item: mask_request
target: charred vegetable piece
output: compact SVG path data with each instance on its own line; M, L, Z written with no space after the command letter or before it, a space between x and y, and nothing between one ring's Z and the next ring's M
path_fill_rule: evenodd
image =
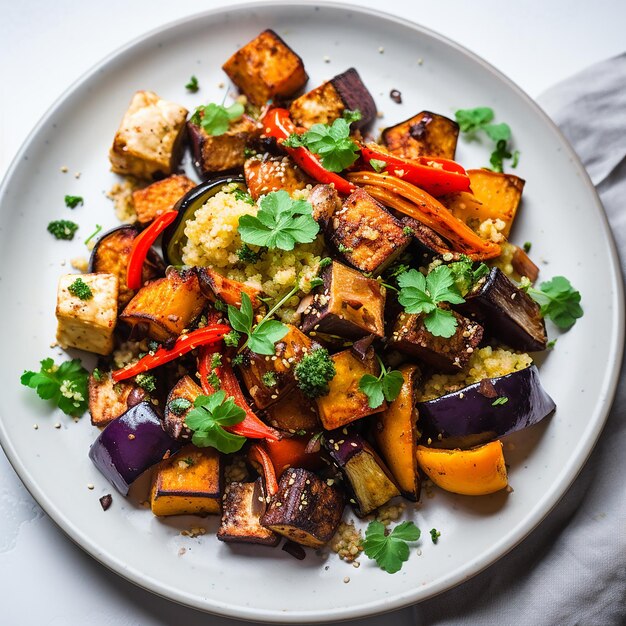
M302 60L274 31L268 29L264 31L253 40L241 48L226 61L222 68L233 82L248 99L253 104L260 106L277 97L282 98L291 96L305 85L308 79Z
M556 405L540 384L538 371L535 364L521 370L499 377L487 379L487 385L482 381L434 399L417 404L423 441L432 441L446 447L463 446L469 441L473 443L495 439L537 423L554 411Z
M417 446L417 459L421 468L436 485L447 491L464 495L487 495L506 488L508 480L501 442L496 441L468 450L450 450L430 448L423 446Z
M204 179L216 173L242 168L246 159L245 154L246 145L255 138L260 136L261 130L253 119L245 115L238 120L231 122L229 128L225 133L215 136L208 134L202 127L189 121L187 125L194 165L198 173Z
M336 374L329 384L330 390L328 394L316 399L321 421L326 430L333 430L366 416L382 411L387 407L386 401L374 409L370 408L368 396L359 389L359 383L364 374L379 375L379 367L373 349L369 348L364 359L356 358L350 349L336 354L331 357L335 365Z
M289 156L272 156L265 154L249 158L244 163L244 172L248 189L252 198L256 200L261 196L281 189L285 190L291 195L296 191L305 189L307 185L311 183L311 179L297 166Z
M167 398L164 414L164 428L170 436L177 440L191 440L191 432L185 424L187 413L193 408L195 399L202 394L202 390L200 386L196 384L190 376L186 375L181 378L170 391Z
M310 305L304 312L301 327L303 331L309 333L313 331L332 334L347 338L357 338L369 335L384 337L384 322L385 288L376 280L367 278L358 272L336 261L323 270L322 277L324 284L318 288Z
M89 376L88 384L89 396L89 410L91 417L91 421L94 426L104 427L112 421L126 412L129 407L127 402L130 395L134 390L139 389L138 385L128 382L115 383L107 372L101 375L99 381L94 378L93 374Z
M297 388L292 388L288 393L279 398L276 402L265 409L268 423L274 427L289 432L297 432L303 430L309 432L314 432L320 428L320 422L316 403L308 398Z
M200 448L190 445L182 449L175 455L162 462L154 475L151 492L150 501L153 514L159 516L181 515L186 514L197 515L220 514L221 508L223 473L223 465L220 453L213 448Z
M463 255L453 250L450 244L434 230L428 226L411 217L405 216L401 218L401 222L405 228L411 229L411 235L418 244L428 252L441 256L445 255L455 261L460 259Z
M335 463L341 470L349 483L354 497L354 503L357 515L364 517L400 493L389 471L373 449L360 435L352 433L346 434L340 430L324 435L323 440L324 446Z
M109 231L100 237L92 251L88 271L96 273L109 273L117 276L119 285L118 296L118 309L122 310L137 292L128 288L127 283L127 270L134 239L139 233L138 229L133 226L123 225ZM159 256L151 249L144 263L142 282L146 282L163 275L165 267Z
M340 255L351 266L365 273L378 274L398 256L402 253L411 241L411 236L405 233L401 222L392 215L376 200L359 187L344 202L342 208L332 216L326 233L328 242L333 245Z
M275 495L279 489L277 476L273 461L264 447L258 444L253 444L249 447L247 458L249 463L253 468L258 473L262 476L265 491L270 497Z
M530 258L524 249L523 249L515 245L515 249L511 263L514 271L521 277L527 277L532 284L536 281L539 275L539 268Z
M310 195L308 200L312 207L312 213L313 217L320 225L324 231L328 228L334 214L340 211L342 207L342 202L340 197L336 190L333 186L325 184L319 184L314 187Z
M330 124L336 119L342 117L344 111L360 111L362 117L354 123L354 128L363 128L367 126L375 119L377 110L372 96L362 81L358 73L353 67L293 101L289 110L292 118L296 125L308 128L317 123Z
M197 267L197 273L201 290L207 299L214 302L218 299L229 305L241 307L241 293L245 293L250 297L251 303L254 309L258 308L261 304L258 296L262 294L258 289L231 279L226 278L211 268L203 267Z
M196 187L196 183L183 175L173 175L169 177L151 184L144 188L134 191L132 195L134 208L137 215L138 222L143 225L150 223L154 218L163 213L174 208L176 204L187 192Z
M457 306L457 310L467 317L478 320L485 326L485 330L507 345L517 350L526 351L546 350L547 338L544 320L541 315L540 306L526 293L514 285L499 268L492 268L488 276L482 278L465 297L465 303Z
M183 272L169 271L166 277L154 281L141 288L121 313L119 319L133 326L141 324L146 326L148 336L158 341L163 341L180 335L201 312L206 300L200 288L197 273L191 269Z
M153 406L147 402L141 402L113 421L103 430L90 448L89 456L99 470L121 494L127 495L130 485L145 471L180 448L180 444L171 438L162 428L160 419Z
M403 496L415 501L419 500L421 482L419 476L415 452L419 436L417 428L418 413L415 407L416 403L416 386L419 381L420 371L416 365L404 365L399 368L404 380L400 393L396 399L390 403L387 409L375 417L373 432L376 445L401 491Z
M232 482L226 488L222 508L222 519L220 527L217 532L217 538L222 541L232 543L248 543L275 546L280 542L280 536L260 524L260 518L266 510L265 496L263 490L261 477L255 481L246 483Z
M261 518L261 524L275 532L285 536L299 544L312 547L320 547L331 539L340 523L344 507L344 497L340 490L328 484L310 471L300 468L296 468L284 472L280 480L279 491L270 501L266 512Z
M268 441L264 442L264 446L273 464L277 476L280 477L285 470L294 467L299 467L310 470L318 470L321 466L322 462L319 450L315 452L308 452L311 436L299 437L284 438L278 441Z

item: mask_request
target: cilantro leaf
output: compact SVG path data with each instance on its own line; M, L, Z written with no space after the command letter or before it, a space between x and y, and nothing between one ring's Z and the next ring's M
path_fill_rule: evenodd
M384 400L391 402L397 398L401 390L404 380L402 373L397 370L388 371L385 367L381 359L376 355L381 371L380 375L376 377L370 374L363 375L359 381L359 390L363 392L368 398L368 404L370 408L377 408L381 406Z
M452 273L455 285L461 295L464 296L473 286L478 280L489 273L489 268L486 264L481 263L474 270L474 262L468 257L463 255L460 260L446 265Z
M71 240L74 238L75 233L79 227L75 222L68 220L55 220L48 223L47 229L56 239Z
M200 127L208 134L214 136L220 136L227 132L231 122L239 120L244 115L244 108L241 103L236 102L229 107L212 103L205 106L198 107L192 116L190 122Z
M375 159L371 159L370 158L369 163L374 170L378 173L379 173L386 169L387 165L386 161Z
M40 362L40 372L25 371L20 379L22 384L36 390L39 397L45 400L51 400L65 413L72 416L81 416L88 408L88 380L89 372L83 367L79 358L64 362L57 366L50 357Z
M366 394L370 408L378 408L383 402L384 398L382 382L376 377L370 374L364 374L359 381L359 390Z
M84 199L80 196L69 195L65 195L64 200L66 206L72 209L76 208L79 204L82 205L84 204Z
M496 149L492 153L490 157L490 163L493 169L493 171L501 173L503 172L503 163L504 159L508 159L512 157L511 153L507 147L507 142L504 140L499 140L496 145Z
M451 337L456 333L457 321L451 311L438 308L436 308L424 318L424 324L426 328L433 336L437 336L447 338Z
M253 309L250 297L245 292L241 292L241 306L239 309L232 305L228 305L228 318L231 325L235 330L241 333L248 334L250 333L253 321Z
M260 207L256 215L243 215L239 220L238 231L244 243L289 251L293 249L296 243L312 243L319 232L319 226L312 216L312 206L304 200L292 200L287 191L281 190L276 192L272 192L263 197L260 203Z
M563 330L568 330L575 324L576 320L583 316L583 310L580 305L581 295L571 284L568 279L562 276L557 276L552 279L541 283L540 289L529 288L528 292L540 306L542 316L548 318L558 327Z
M281 340L288 333L288 328L282 323L276 320L270 320L259 323L249 336L248 347L257 354L270 355L275 355L275 343Z
M460 109L455 112L455 118L460 127L461 132L471 134L479 130L494 119L494 110L488 107L478 107L471 109Z
M376 561L380 568L389 573L395 573L401 569L403 564L409 557L409 547L407 542L413 542L418 540L420 536L420 531L412 521L406 521L399 524L387 535L385 527L381 522L375 520L370 522L366 530L363 546L366 556Z
M482 127L483 129L488 136L497 144L498 142L502 141L506 142L510 140L511 136L511 130L508 124L501 123L499 124L488 124Z
M185 88L192 93L196 93L199 89L199 85L197 77L193 74L190 78L189 82L185 85Z

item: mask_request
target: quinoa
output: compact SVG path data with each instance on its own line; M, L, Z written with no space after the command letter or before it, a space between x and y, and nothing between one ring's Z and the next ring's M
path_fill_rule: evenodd
M512 265L513 257L518 247L508 242L504 242L500 244L501 248L501 254L490 262L491 267L497 267L507 276L515 279L519 278Z
M356 528L353 521L347 523L341 522L337 530L330 543L331 549L338 554L339 558L349 563L355 561L363 550L363 539L361 530Z
M141 353L148 352L149 348L147 339L140 341L127 341L122 343L113 353L113 361L117 369L119 369L139 359L139 354Z
M230 460L232 461L225 467L224 474L224 479L226 486L233 482L244 482L248 477L248 473L244 456L238 455L233 455Z
M123 183L115 183L106 196L113 201L117 218L122 222L131 224L137 222L137 215L134 208L132 193L143 186L138 180L129 176L124 178Z
M389 503L378 508L376 512L376 520L382 523L383 525L388 526L391 521L396 522L401 516L405 509L405 505L402 501L398 503Z

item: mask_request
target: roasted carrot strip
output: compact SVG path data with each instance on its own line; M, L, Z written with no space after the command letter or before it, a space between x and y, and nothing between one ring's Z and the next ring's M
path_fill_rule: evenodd
M248 458L252 465L263 475L267 494L272 496L279 492L279 487L275 467L267 451L257 444L252 444L248 453Z

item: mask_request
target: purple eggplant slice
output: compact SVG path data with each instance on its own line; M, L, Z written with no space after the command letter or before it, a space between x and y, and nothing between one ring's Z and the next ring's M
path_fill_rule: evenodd
M484 381L476 383L434 399L417 404L423 442L438 443L446 447L465 447L464 442L473 445L495 439L538 423L555 410L556 406L553 400L545 391L540 383L538 370L534 364L524 369L499 377L488 379L496 393L486 392Z
M145 471L160 461L169 454L178 450L182 444L172 439L163 429L159 418L151 403L141 402L110 423L93 443L88 455L99 470L121 494L127 495L131 484Z

